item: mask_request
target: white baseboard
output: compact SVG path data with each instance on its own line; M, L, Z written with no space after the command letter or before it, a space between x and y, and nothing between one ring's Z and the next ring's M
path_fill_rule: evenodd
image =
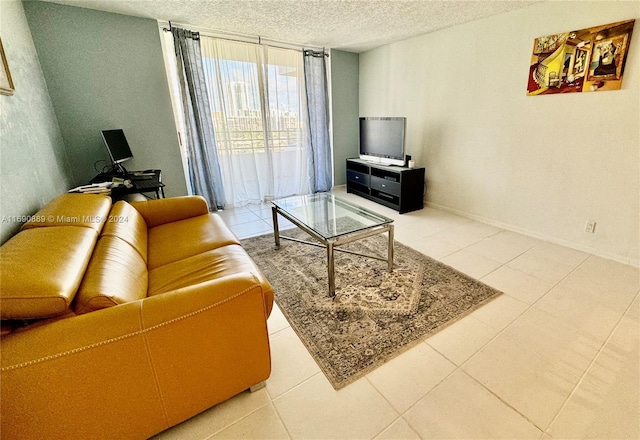
M488 218L474 214L459 210L435 203L425 201L425 205L440 210L444 211L494 226L507 230L525 235L538 239L563 246L617 262L635 267L640 267L640 259L634 259L610 253L594 248L577 244L572 242L525 229L509 224L504 223Z

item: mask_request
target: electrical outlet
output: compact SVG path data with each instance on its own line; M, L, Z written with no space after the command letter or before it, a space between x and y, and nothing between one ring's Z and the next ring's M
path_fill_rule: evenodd
M595 233L596 222L592 220L588 220L585 225L585 232L590 233Z

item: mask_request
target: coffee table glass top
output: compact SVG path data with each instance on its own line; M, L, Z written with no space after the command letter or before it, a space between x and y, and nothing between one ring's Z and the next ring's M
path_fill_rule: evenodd
M354 204L337 198L331 194L325 193L318 193L304 196L295 196L273 201L278 210L283 211L321 236L326 239L330 239L362 230L391 223L393 220Z

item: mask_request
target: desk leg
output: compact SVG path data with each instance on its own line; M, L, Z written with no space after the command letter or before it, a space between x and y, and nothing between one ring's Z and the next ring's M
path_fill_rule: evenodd
M280 247L280 240L278 222L277 215L278 217L277 209L274 205L272 208L272 217L274 233L275 245L278 250Z

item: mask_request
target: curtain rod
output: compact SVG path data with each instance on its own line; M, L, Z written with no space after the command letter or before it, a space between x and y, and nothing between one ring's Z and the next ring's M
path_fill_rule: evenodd
M329 54L325 49L310 45L303 46L303 45L287 42L270 39L265 39L258 35L234 34L226 32L209 30L201 27L182 24L169 21L158 20L158 22L168 24L168 27L162 27L163 32L172 32L174 25L199 32L201 34L208 37L225 39L230 41L250 43L256 43L260 45L272 43L273 46L303 51L306 50L312 50L323 51L328 58Z
M325 51L324 47L321 51L316 51L308 49L303 49L303 54L306 56L318 57L322 57L324 56L329 57L329 53Z

